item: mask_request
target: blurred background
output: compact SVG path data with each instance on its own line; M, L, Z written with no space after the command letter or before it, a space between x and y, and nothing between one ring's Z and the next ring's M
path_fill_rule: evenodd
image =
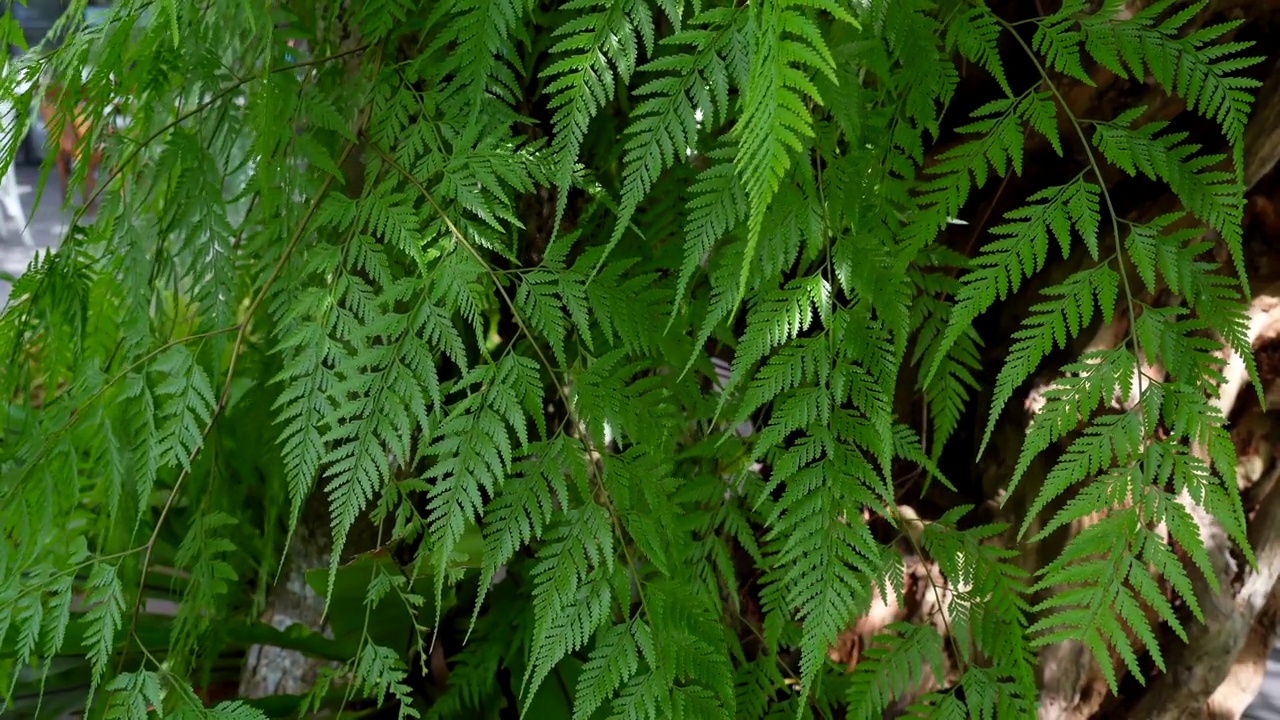
M19 217L14 217L0 201L0 308L7 303L11 281L24 271L37 252L56 247L71 222L73 209L63 208L57 189L56 177L51 176L48 190L37 200L42 164L46 156L47 134L38 113L34 113L30 130L19 144L11 173L0 187L0 200L15 201L21 212ZM12 12L22 29L28 47L34 46L46 37L57 20L71 5L70 0L26 0L13 3ZM110 0L90 0L85 18L90 22L111 5ZM12 46L9 50L11 56L21 51ZM7 114L0 122L10 122Z

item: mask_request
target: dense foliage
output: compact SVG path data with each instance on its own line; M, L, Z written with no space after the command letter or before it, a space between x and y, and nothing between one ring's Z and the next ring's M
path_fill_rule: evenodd
M1164 666L1153 622L1181 630L1201 613L1194 587L1213 576L1191 510L1207 510L1246 548L1233 449L1214 401L1225 344L1249 358L1241 282L1242 138L1254 86L1247 44L1221 41L1231 22L1181 31L1206 5L1161 0L1133 15L1121 1L1066 0L1044 16L1001 18L979 0L655 0L119 1L106 22L83 28L79 2L50 42L7 64L2 91L25 111L55 77L61 119L122 109L128 125L90 134L107 152L95 221L78 225L18 281L0 327L6 413L0 443L0 689L11 708L53 707L61 687L96 716L255 717L373 701L406 717L743 718L844 714L871 718L933 677L909 711L924 717L1029 717L1036 711L1036 648L1069 637L1090 647L1110 680ZM986 435L1014 395L1065 343L1119 312L1135 319L1124 342L1067 365L1029 428L1009 491L1037 455L1064 444L1020 531L1028 536L1099 515L1054 562L1029 574L1013 563L1015 534L969 506L921 522L903 506L930 484L952 486L947 447L975 400L988 404ZM878 636L851 673L826 658L829 645L876 600L902 591L904 553L931 558L948 584L941 634L931 625L896 625ZM1150 79L1222 131L1199 142L1130 106L1108 117L1073 117L1050 79L1098 70ZM286 645L328 660L308 697L204 702L252 643ZM332 533L328 564L307 576L327 602L328 634L256 622L306 525ZM1022 169L1024 143L1041 136L1063 157L1061 174L990 224L973 250L944 241L978 191ZM1045 269L1052 254L1088 258L1031 306L989 392L980 392L982 315ZM1168 186L1183 208L1144 224L1123 216L1102 175L1111 168ZM987 78L982 101L956 95L962 68ZM0 152L5 167L29 121L25 113ZM1163 288L1182 300L1170 308L1150 301ZM6 11L0 42L18 41Z

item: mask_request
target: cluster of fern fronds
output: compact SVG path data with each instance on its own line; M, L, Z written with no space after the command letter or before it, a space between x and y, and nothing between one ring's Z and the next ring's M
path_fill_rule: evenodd
M0 442L0 703L30 708L49 688L82 687L77 702L109 717L178 716L244 718L372 699L411 717L477 718L514 706L534 717L761 718L840 710L871 718L931 677L909 711L942 718L1034 715L1036 646L1070 637L1087 644L1115 684L1117 657L1136 673L1141 652L1161 661L1149 613L1182 632L1163 585L1198 613L1191 576L1207 567L1184 496L1212 512L1242 546L1244 519L1234 484L1234 452L1211 401L1221 369L1218 339L1248 356L1240 285L1241 141L1251 98L1246 47L1218 41L1230 24L1180 31L1204 7L1163 0L1130 17L1118 1L1069 0L1051 16L1006 21L978 0L627 0L255 1L119 0L109 21L85 29L73 11L56 39L6 66L3 93L54 76L68 88L60 112L95 111L123 98L129 126L90 137L107 148L98 211L22 275L0 324L6 411ZM912 529L897 511L905 474L947 484L935 464L977 394L981 341L974 321L1045 268L1053 251L1090 257L1031 308L993 388L990 424L1052 351L1117 312L1136 318L1127 342L1068 367L1030 428L1017 469L1058 442L1071 443L1035 496L1034 515L1070 489L1072 498L1039 532L1106 510L1053 564L1028 577L993 539L1003 527L970 522L963 508ZM1133 109L1114 117L1071 117L1052 81L1097 69L1151 78L1225 131L1219 156ZM930 626L893 626L849 673L827 660L827 647L878 598L901 592L904 541L936 563L949 586L945 638ZM248 642L289 644L330 659L311 694L289 705L231 700L207 709L204 694ZM1077 172L1026 197L988 229L971 259L941 240L977 190L1022 169L1023 146L1034 133L1081 161ZM335 637L255 627L302 524L330 532L329 566L314 573ZM1106 166L1166 184L1192 219L1218 232L1237 267L1217 268L1175 216L1140 225L1117 214L1102 175ZM959 64L987 72L998 97L957 120ZM1178 308L1144 306L1143 288L1167 287L1184 299ZM8 163L26 122L3 137L0 165ZM425 678L431 656L444 656L448 680ZM903 408L902 395L925 397L926 419ZM378 631L391 616L406 618L403 632ZM150 609L156 597L173 602L171 617ZM1168 372L1158 383L1138 370L1155 364ZM0 42L16 37L6 10ZM1173 554L1165 531L1199 570ZM1130 395L1125 412L1099 412Z

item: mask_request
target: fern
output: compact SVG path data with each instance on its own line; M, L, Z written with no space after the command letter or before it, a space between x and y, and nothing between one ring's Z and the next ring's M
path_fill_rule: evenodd
M1119 3L1108 3L1093 14L1081 16L1085 3L1068 1L1057 13L1038 24L1036 44L1083 42L1088 54L1108 69L1121 76L1150 74L1168 91L1187 100L1192 109L1219 123L1230 143L1241 143L1252 98L1247 91L1258 86L1257 80L1231 75L1260 61L1260 57L1236 55L1249 47L1245 42L1210 44L1239 25L1240 21L1217 23L1180 37L1180 30L1205 9L1205 2L1190 4L1161 20L1175 5L1174 0L1161 0L1122 20L1116 19ZM1051 54L1066 66L1074 55L1064 49L1060 54ZM1079 31L1064 31L1064 26L1078 23ZM1056 69L1066 70L1051 60Z
M1026 717L1035 714L1039 649L1072 641L1091 649L1111 686L1178 662L1165 630L1186 640L1223 605L1226 537L1248 562L1250 524L1219 388L1242 367L1254 375L1244 230L1243 147L1259 60L1214 3L1068 1L1043 18L990 0L621 1L395 0L299 8L120 0L91 28L74 6L51 39L0 72L0 99L26 112L46 96L52 133L117 110L128 121L79 141L102 151L95 214L77 209L57 252L37 253L0 316L5 411L0 440L0 670L6 713L42 712L62 678L80 677L86 716L229 718L384 711L402 717L471 717L682 718L841 716ZM305 685L288 698L210 700L239 683L242 659L268 645L306 658ZM905 613L866 643L852 671L830 659L880 601ZM1109 97L1083 118L1079 94L1105 72ZM1045 564L1020 545L1066 535L1062 551ZM1026 418L1009 411L1033 381L1041 385ZM938 611L927 619L906 590L917 583ZM1170 199L1150 216L1134 208L1160 192ZM0 39L16 40L12 9L4 10ZM1083 348L1105 323L1116 341Z
M1201 147L1182 143L1186 136L1183 132L1156 136L1167 124L1158 122L1150 123L1138 128L1130 127L1143 108L1135 108L1107 123L1098 123L1094 142L1106 157L1131 174L1142 173L1148 177L1166 182L1188 209L1211 227L1223 234L1230 247L1237 248L1240 241L1238 229L1242 211L1238 188L1231 173L1205 169L1224 158L1218 156L1198 154Z
M529 701L555 665L569 653L582 648L607 614L612 594L609 576L612 572L611 533L605 511L597 506L589 506L572 513L548 540L533 571L536 584L533 597L535 622L533 631L529 670L521 686L525 699L522 710L527 711Z
M562 58L545 70L552 80L549 86L556 138L551 151L557 165L556 178L559 188L553 227L558 227L566 209L568 188L577 156L592 117L614 95L616 86L615 73L623 83L628 83L638 64L641 40L647 53L652 53L655 40L652 14L648 6L643 0L630 0L620 3L601 3L594 0L577 0L564 4L562 10L571 12L594 9L561 25L554 33L561 39L552 47L552 52L564 54Z
M849 697L857 717L872 718L882 714L895 698L906 694L910 688L901 679L915 677L923 667L930 669L936 678L943 675L943 650L941 637L931 627L904 623L887 627L886 634L873 639L856 669L849 687Z
M124 606L123 590L113 567L105 563L99 563L94 566L88 581L90 592L86 599L91 608L84 619L87 628L85 639L92 668L94 687L98 685L102 680L115 646L115 635L121 629Z
M1104 322L1110 322L1119 292L1120 277L1105 264L1095 268L1073 274L1064 283L1042 290L1045 295L1055 299L1032 306L1029 310L1034 314L1024 322L1024 327L1012 335L1015 341L995 383L991 417L995 418L1011 397L1014 392L1055 348L1065 347L1068 339L1076 337L1091 323L1094 314L1095 300ZM984 446L988 440L995 421L989 420L984 439Z
M627 129L623 155L624 170L621 204L613 233L604 253L597 262L596 271L625 232L642 200L649 194L662 171L673 162L693 152L703 125L714 126L719 118L728 118L730 80L727 65L720 60L725 44L734 40L733 27L745 13L730 8L717 8L692 19L689 28L665 38L661 44L673 47L684 47L687 51L658 57L641 67L640 71L655 77L636 89L637 96L652 96L639 104ZM702 253L710 249L705 240Z
M584 666L576 696L579 700L574 709L575 718L588 718L626 682L634 676L639 667L639 652L629 623L612 626L601 635L587 662Z
M161 427L172 427L171 434L162 434L156 441L155 457L158 465L169 465L189 469L191 460L204 440L205 428L211 420L215 400L213 388L207 376L184 346L178 345L157 357L153 370L161 376L154 390L157 402L156 413Z
M1042 190L1028 199L1035 204L1010 212L1010 222L992 229L992 233L1006 236L989 244L975 261L977 268L967 276L963 287L957 294L957 300L948 328L941 341L944 349L956 341L983 308L1008 297L1019 289L1024 279L1042 269L1048 258L1050 234L1054 236L1064 255L1069 254L1073 227L1096 254L1100 214L1097 186L1084 179L1082 175L1066 185Z
M739 150L735 160L749 203L748 238L737 290L739 301L745 294L752 263L762 230L766 211L792 161L792 153L804 151L803 137L812 135L812 120L804 99L821 104L822 100L816 88L805 74L805 70L823 72L834 81L834 61L816 25L801 9L806 6L817 7L844 21L856 24L855 19L833 2L817 1L802 3L780 1L762 4L755 18L757 43L753 53L754 61L744 96L744 105L738 131Z

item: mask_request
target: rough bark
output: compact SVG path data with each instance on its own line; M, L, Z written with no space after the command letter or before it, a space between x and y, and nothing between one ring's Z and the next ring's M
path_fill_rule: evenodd
M311 570L328 567L332 545L326 502L322 493L313 493L289 545L280 577L269 594L267 607L260 619L282 631L297 622L314 632L328 634L328 627L323 623L324 598L317 594L306 581L306 573ZM310 691L325 663L300 652L272 646L256 645L249 649L242 671L239 692L242 697L257 698L280 694L300 695Z

